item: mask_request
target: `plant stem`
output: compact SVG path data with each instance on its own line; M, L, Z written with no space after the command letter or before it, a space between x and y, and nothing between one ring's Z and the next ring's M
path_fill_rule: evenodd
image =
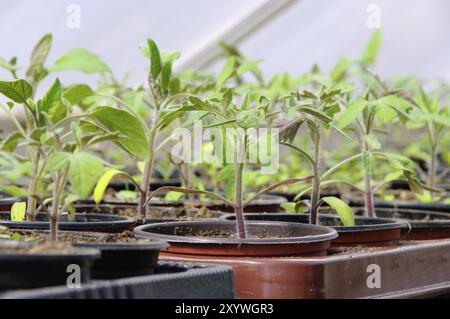
M149 149L148 151L149 157L145 164L140 187L141 190L139 194L138 213L138 219L142 219L147 216L147 212L146 203L150 188L151 177L153 169L154 157L154 152L153 154L155 138L156 133L154 132L149 135Z
M57 241L58 223L58 218L60 205L62 201L63 192L66 184L69 170L69 165L66 165L62 171L57 172L54 182L53 197L52 202L51 217L50 215L51 223L50 227L51 235L51 241Z
M242 180L244 168L244 163L237 161L236 165L235 188L235 211L237 223L237 227L239 238L243 239L247 238L244 219L243 212L243 191Z
M313 174L314 178L312 183L311 206L311 210L310 223L317 226L318 220L318 212L320 197L321 178L320 177L320 138L318 138L314 156Z
M431 188L435 188L436 177L437 171L437 163L438 151L438 147L432 143L431 148L431 155L429 164L429 168L427 186Z
M368 217L375 217L374 198L371 183L371 182L372 177L366 170L364 174L365 192L365 199L366 213Z
M50 220L50 240L54 242L57 241L57 232L58 222L57 224L59 206L60 190L60 186L61 174L58 172L56 175L55 182L54 180L53 198L51 211Z
M371 171L370 173L364 164L364 174L365 200L366 212L366 216L371 217L375 217L374 197L373 192ZM362 141L362 154L364 154L369 151L369 147L363 136Z
M40 158L40 150L38 149L34 158L32 161L32 169L28 191L28 195L27 210L26 214L28 222L29 221L33 221L35 216L35 212L37 201L37 194L38 174Z

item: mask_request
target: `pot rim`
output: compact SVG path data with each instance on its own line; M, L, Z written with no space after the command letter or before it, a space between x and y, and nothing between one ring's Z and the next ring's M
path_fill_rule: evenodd
M450 228L450 215L447 213L435 211L424 211L420 209L393 208L377 208L378 211L396 212L399 213L403 212L424 215L428 215L441 216L447 219L445 220L439 220L421 221L409 220L405 218L397 219L405 222L405 223L410 225L414 228Z
M247 239L231 238L213 238L193 237L161 234L149 232L148 230L164 227L187 227L205 224L212 224L236 227L236 223L231 221L218 220L212 221L198 221L176 222L163 223L143 225L134 229L135 236L139 238L156 238L165 240L171 243L200 244L223 245L278 245L285 244L289 245L294 244L322 242L323 241L332 240L338 237L337 231L331 228L323 226L280 222L247 222L245 226L265 226L284 225L296 228L313 229L320 230L324 233L317 235L312 235L300 237L278 238L262 238L258 239L252 238Z
M91 221L87 222L75 221L58 221L58 226L73 226L77 225L90 226L100 227L104 226L106 227L112 224L117 225L131 225L136 222L134 219L129 217L123 216L104 214L91 214L77 213L74 215L82 217L99 218L107 216L109 220L105 221ZM0 224L9 227L25 227L24 230L28 226L48 226L50 223L50 221L20 221L0 220ZM0 212L0 214L11 214L8 212ZM45 213L38 213L41 214L47 214Z
M382 230L392 229L407 228L408 226L406 221L399 220L395 219L385 218L371 217L359 216L355 216L355 220L375 220L380 221L380 223L374 224L365 225L345 226L324 226L334 229L339 233L350 232L356 233L357 232L362 232ZM247 213L243 216L259 216L263 215L274 216L300 216L309 217L309 214L298 215L290 213ZM330 219L339 219L339 216L330 214L319 214L319 222L321 218ZM222 219L226 220L231 217L235 217L233 214L228 216L223 216Z

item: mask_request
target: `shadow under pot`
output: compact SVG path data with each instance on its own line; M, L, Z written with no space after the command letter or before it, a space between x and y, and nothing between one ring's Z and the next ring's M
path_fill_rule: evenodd
M99 251L88 249L74 249L67 250L60 248L45 247L41 248L34 243L30 242L19 242L6 240L8 241L0 241L0 290L28 289L44 287L66 285L67 280L69 275L68 271L74 271L75 269L71 270L70 265L76 265L79 267L80 283L87 283L91 280L90 269L95 259L99 258Z
M70 221L67 215L60 216L58 222L58 229L65 231L75 231L111 233L119 233L133 228L136 222L131 218L127 217L101 214L82 214L78 213L74 215L76 220ZM35 221L11 221L11 214L8 212L0 212L0 226L4 226L13 229L40 230L48 230L50 227L49 217L47 213L38 213L35 217Z
M407 223L408 227L404 229L404 233L402 239L407 240L433 240L450 238L450 214L442 213L431 211L399 209L384 209L376 208L377 216L384 218L392 218L402 220Z
M332 242L338 235L336 231L328 227L302 224L274 222L248 222L246 226L248 239L239 239L236 230L236 223L223 220L219 221L202 221L167 223L138 226L134 231L137 238L154 238L166 241L171 245L164 251L164 255L213 257L215 256L234 257L279 257L302 256L325 256Z
M323 214L319 214L319 225L330 227L336 230L339 236L332 241L332 248L363 246L372 247L389 247L396 246L397 242L401 239L402 231L406 226L403 222L397 220L384 218L355 217L355 226L349 227L342 224L339 217L335 215ZM284 222L308 224L310 220L309 215L305 214L280 213L274 214L259 213L261 214L245 214L245 219L251 221L263 221ZM235 220L236 216L226 216L225 219L230 220Z

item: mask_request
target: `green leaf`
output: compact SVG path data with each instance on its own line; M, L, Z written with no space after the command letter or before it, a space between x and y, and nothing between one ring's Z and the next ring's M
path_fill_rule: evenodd
M363 60L366 64L370 65L374 63L375 62L378 55L382 40L382 33L379 29L373 33L373 34L366 47L363 56Z
M234 57L229 57L224 67L220 73L218 79L218 85L219 87L224 85L233 74L236 63L236 58Z
M145 131L139 119L127 111L117 109L110 107L97 107L92 114L99 122L109 130L113 132L119 132L123 137L118 138L116 142L119 145L125 150L134 156L147 160L149 156L148 152L149 146Z
M111 168L107 168L104 172L103 174L98 180L94 190L94 200L97 204L101 202L104 196L104 193L112 179L118 175L126 177L132 180L131 176L126 173L116 169Z
M366 135L365 138L365 140L368 145L370 150L377 150L381 149L381 144L378 139L377 136L373 135Z
M297 213L296 208L296 203L294 202L286 202L281 204L281 208L282 208L286 211L292 213Z
M180 200L183 196L183 194L178 192L168 192L165 196L165 200L168 201L176 202Z
M46 164L47 169L51 172L58 171L62 169L68 163L70 158L72 154L65 152L56 152L49 155Z
M22 188L19 187L14 185L0 185L0 190L1 190L5 192L10 196L19 198L26 197L28 196L28 192Z
M324 197L322 200L334 209L335 209L339 216L343 224L350 227L355 226L355 220L353 212L349 205L340 199L335 197Z
M137 192L133 191L122 190L122 191L117 192L115 195L118 199L125 200L125 201L136 200L138 195Z
M22 138L24 138L21 133L17 132L10 134L5 140L2 141L0 145L0 149L3 151L9 152L13 152L16 149L19 142Z
M58 122L65 117L67 113L67 109L66 105L62 102L62 95L61 84L58 78L53 84L40 101L38 101L39 111L46 113L54 122Z
M156 44L152 39L148 39L147 42L149 50L150 56L150 64L151 74L154 80L155 79L156 79L161 72L162 70L162 65L161 56L158 48Z
M74 84L65 89L64 92L63 96L70 104L75 105L79 105L83 110L87 109L86 105L83 104L83 100L87 98L88 97L92 96L96 93L87 85L83 84Z
M69 70L78 71L90 74L91 73L105 73L110 72L109 68L99 57L99 56L83 48L75 49L70 51L56 60L53 66L49 68L49 71L62 71Z
M16 81L10 82L0 81L0 93L1 93L13 101L17 103L26 103L28 99L32 97L33 89L31 85L26 81L21 79Z
M11 210L11 221L13 221L20 222L25 221L26 210L27 204L24 202L16 202L12 205Z
M298 111L302 113L306 113L313 116L326 123L329 123L333 121L334 120L327 115L321 112L309 107L298 107L297 110Z
M86 153L81 152L71 155L70 159L69 178L72 187L78 196L82 199L87 198L91 193L95 186L97 181L100 176L103 169L103 162L98 158Z
M360 116L361 116L363 109L366 107L367 103L365 100L359 99L354 101L347 105L345 110L342 114L337 121L339 129L344 129L346 128L351 124Z
M17 69L17 67L4 59L0 57L0 68L2 68L6 70L11 72L15 72Z
M236 118L237 122L236 122L239 127L246 129L251 128L255 128L259 126L263 123L263 119L259 111L254 109L250 109L248 110L242 111L238 114Z
M51 48L52 42L52 34L46 34L37 44L34 48L31 57L29 66L26 72L26 76L36 81L42 78L42 75L47 73L44 68L44 63L47 58Z
M163 91L166 92L167 92L169 87L171 78L172 70L172 62L167 62L164 66L162 71L162 75L161 86Z

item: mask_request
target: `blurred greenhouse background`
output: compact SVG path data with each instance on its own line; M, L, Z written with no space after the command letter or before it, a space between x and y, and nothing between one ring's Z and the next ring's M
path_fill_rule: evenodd
M230 0L226 1L204 0L77 0L1 0L0 5L0 57L7 59L18 55L19 63L27 64L33 46L45 33L50 32L54 34L54 43L49 60L52 61L72 48L85 47L98 54L110 65L114 66L114 72L120 78L126 73L130 74L129 84L139 84L145 80L148 63L137 48L150 36L165 50L179 50L184 54L176 67L219 69L221 65L217 43L222 40L236 44L244 54L254 59L262 59L261 67L268 75L284 71L296 74L308 71L313 63L318 63L323 70L329 70L340 56L357 56L373 31L367 24L375 7L379 16L384 39L376 71L385 77L395 74L413 74L426 78L450 78L450 1L444 0L417 1L403 0L380 0L376 1L356 0ZM97 77L65 72L60 75L64 82L85 81L95 83ZM76 8L80 10L80 26L73 28L68 21ZM5 70L0 70L0 78L10 77Z

